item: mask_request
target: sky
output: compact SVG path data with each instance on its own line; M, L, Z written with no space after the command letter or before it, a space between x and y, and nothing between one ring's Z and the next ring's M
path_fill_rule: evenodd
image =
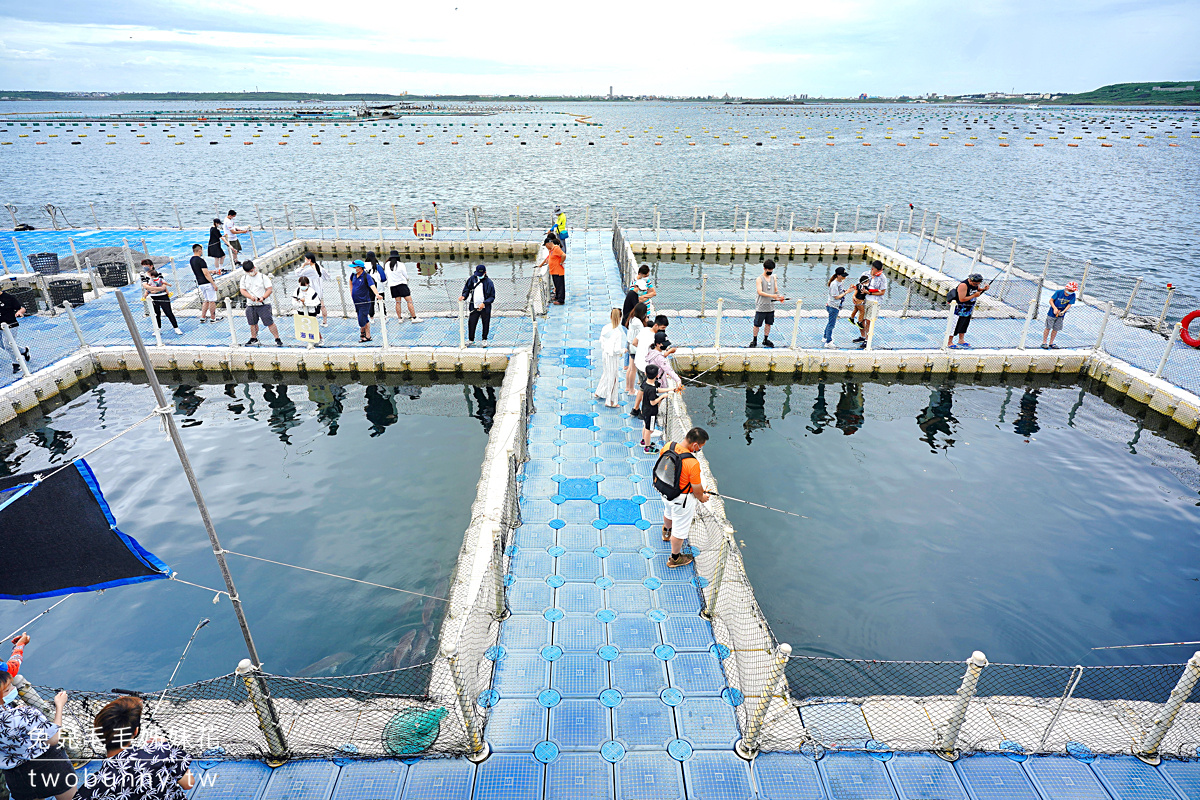
M430 0L418 3L389 0L236 0L56 0L31 2L0 2L0 90L119 91L269 91L578 95L614 93L632 95L826 96L952 94L993 91L1078 92L1111 83L1200 79L1200 0L760 0L745 7L729 3L628 0L595 3L458 0Z

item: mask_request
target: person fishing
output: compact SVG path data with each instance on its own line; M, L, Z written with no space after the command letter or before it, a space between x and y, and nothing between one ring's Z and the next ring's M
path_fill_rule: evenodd
M953 312L958 318L955 327L947 342L947 346L951 349L969 349L970 345L965 341L965 336L971 321L973 311L979 297L990 288L990 284L983 284L983 276L978 273L971 273L967 279L959 283L948 300L954 304ZM958 344L953 343L953 339L956 334L959 339Z
M42 711L19 701L19 693L14 683L23 661L25 645L30 641L29 634L25 633L13 640L13 652L0 673L0 766L9 792L13 800L34 800L53 796L58 800L71 800L76 793L78 781L68 756L60 744L60 732L67 693L59 690L53 701L54 711L53 720L47 720Z
M888 281L883 272L883 263L877 259L871 263L870 276L866 288L866 295L872 296L879 300L885 295L888 287ZM861 315L861 321L862 335L858 341L861 349L866 349L866 340L870 333L872 323L870 318L865 315L865 303Z
M495 289L493 281L488 277L485 264L479 264L472 275L464 285L460 301L469 302L468 331L468 343L474 343L478 324L482 321L482 341L488 341L492 306L495 299Z
M773 275L776 265L773 259L767 259L763 265L763 273L756 278L755 314L753 319L752 340L749 347L754 348L758 346L758 335L760 327L763 327L763 346L767 348L773 348L774 344L769 338L770 331L774 321L774 302L781 302L787 298L778 293L777 278Z
M146 273L142 283L143 297L149 296L152 302L155 318L156 327L161 328L164 313L171 324L176 335L182 336L183 332L179 327L178 322L173 311L170 292L171 286L154 267L151 259L144 259L141 263L146 269Z
M1078 282L1070 281L1061 289L1054 292L1050 298L1043 336L1042 349L1058 349L1059 346L1055 344L1055 339L1058 333L1062 330L1064 318L1067 312L1076 301L1076 293L1078 289Z
M678 568L694 562L692 554L681 552L685 541L688 537L699 504L708 502L709 495L703 487L700 466L696 457L710 437L703 428L695 427L687 432L684 441L668 443L660 453L653 472L653 485L664 497L664 519L662 533L662 541L670 543L671 553L667 562L669 568Z

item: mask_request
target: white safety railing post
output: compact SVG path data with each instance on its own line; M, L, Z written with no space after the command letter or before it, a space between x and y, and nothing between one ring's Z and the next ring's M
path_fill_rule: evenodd
M940 222L940 212L935 215L935 223L933 227L933 231L931 237L931 244L936 242L938 230Z
M156 315L152 320L154 335L156 344L159 348L163 346L161 335L161 319Z
M87 348L88 344L76 317L73 312L72 304L68 301L64 301L63 306L68 316L76 335L79 340L82 347Z
M457 652L451 650L443 654L446 658L451 675L459 708L467 735L470 752L467 758L474 763L480 763L488 758L491 753L491 748L484 738L475 713L475 700L468 695L465 683L459 669Z
M75 267L75 272L78 273L82 272L81 265L73 236L68 238L68 239L74 263Z
M1098 352L1102 350L1103 341L1108 323L1114 307L1112 301L1106 303L1106 307L1105 312L1096 342L1093 348L1093 350Z
M259 256L256 238L252 230L249 234L252 246L252 251L254 254L254 258L258 260Z
M386 354L390 350L388 334L388 321L386 299L380 297L377 301L378 310L381 320L381 327L382 349Z
M699 214L699 210L698 206L694 206L694 210L692 227L693 233L696 229L696 225L698 218Z
M984 228L981 233L981 239L979 247L979 250L982 255L985 247L986 236L987 232Z
M292 223L290 217L290 210L288 204L285 202L283 205L285 212L285 226L289 231L293 230Z
M706 297L707 275L703 275L701 278L701 296L699 314L699 318L704 318L706 311Z
M181 219L178 209L177 204L173 204L174 211L177 218L177 225L179 230L183 230Z
M700 242L700 244L704 244L704 239L706 219L706 212L701 212Z
M652 226L657 233L658 227L658 221L659 217L658 212L658 207L655 203L652 208Z
M900 243L901 237L903 230L904 224L902 220L898 225L896 238L895 245L893 249L897 252L899 252Z
M869 351L873 349L873 341L878 325L879 300L873 299L867 301L867 316L871 323L867 333L865 345L865 350Z
M50 296L48 289L48 283L46 277L40 274L35 274L35 280L36 284L42 296L43 301L47 309L51 316L56 316L57 312L56 308L52 302Z
M1078 296L1081 303L1084 299L1084 293L1088 274L1092 265L1092 261L1086 260L1084 266L1082 274L1079 283Z
M261 216L261 212L258 204L255 202L254 206L259 224L261 230L265 231L265 227ZM219 210L215 209L217 217L220 217Z
M739 205L735 204L733 219L733 223L730 229L735 232L736 230L739 217L740 209Z
M777 203L774 222L773 227L773 233L778 231L780 212L781 214L781 205Z
M980 675L989 662L981 651L975 651L967 662L967 668L950 710L950 715L943 730L939 734L936 745L938 755L947 760L954 760L958 755L956 751L958 735L966 716L971 699L975 696Z
M21 266L23 273L27 273L33 270L27 265L16 237L12 237L11 240L14 246L17 257L18 264Z
M710 585L708 594L705 600L704 607L699 613L702 618L711 621L715 618L719 595L723 580L731 544L732 528L726 526L725 534L722 538L721 548Z
M122 240L123 244L123 253L125 256L129 284L136 286L138 283L138 277L133 262L131 249L127 238Z
M961 230L961 225L962 225L961 221L957 223L954 244L954 249L958 252Z
M133 203L130 203L131 212L132 212L139 230L143 230L143 226L141 221L137 214L136 209Z
M789 245L792 241L794 229L795 212L791 212L789 219L788 238L787 240Z
M1076 665L1073 670L1063 694L1050 721L1044 731L1035 752L1044 752L1045 745L1066 704L1071 698L1083 674L1083 669L1081 665Z
M231 348L236 348L238 345L236 332L234 322L234 316L231 298L224 298L224 307L226 311L226 316L228 324Z
M101 229L94 207L93 203L89 202L88 204L92 214L97 230Z
M749 716L742 737L735 744L735 752L744 759L752 760L758 752L758 741L769 706L774 699L784 697L783 688L786 684L786 665L791 653L791 646L782 642L776 649L771 671L763 687L763 692L753 713Z
M1183 672L1165 704L1155 716L1153 723L1143 739L1138 754L1139 758L1157 763L1158 748L1172 726L1177 715L1200 679L1200 650L1186 662Z
M813 225L813 233L817 233L819 230L819 223L822 211L821 207L817 207Z
M832 227L831 234L831 243L835 243L836 239L837 229L839 217L839 212L835 211L835 214Z
M1038 305L1038 297L1031 299L1025 319L1019 344L1017 349L1025 350L1027 338L1031 324L1033 318ZM1040 296L1040 284L1039 289L1038 296Z
M274 217L270 218L271 225L271 229L273 242L273 246L277 248L278 247L278 243L276 227Z
M717 303L717 313L714 332L714 348L720 348L720 343L723 312L723 307L724 299L719 297Z
M1154 378L1160 378L1162 375L1175 342L1178 338L1182 329L1182 323L1178 322L1173 326L1171 334L1168 339L1160 362L1154 374Z
M585 205L584 230L586 233L589 229L590 204Z
M309 204L310 208L310 215L312 220L314 232L319 228L316 217L314 205L310 202ZM393 213L395 218L395 208L393 204Z
M745 216L744 239L744 243L748 242L748 234L750 222L750 213L746 212Z
M915 209L910 203L910 212L907 224L906 230L911 232L913 218L915 213Z
M882 229L882 215L877 215L877 221L875 231L875 235L872 243L878 243L880 234Z
M921 246L923 242L926 231L924 227L921 227L914 253L913 259L919 263L920 263L920 256Z
M0 330L5 340L7 348L13 353L19 355L18 362L24 377L30 377L32 373L26 361L23 357L22 350L17 344L10 328L6 323L0 323Z
M792 334L790 344L790 349L795 350L797 345L802 305L802 299L798 299L796 303Z
M2 266L5 275L9 275L10 273L8 266L7 261L4 257L2 251L0 251L0 266Z
M458 321L459 343L460 348L466 347L466 329L465 302L462 300L458 300Z
M348 310L346 300L344 284L340 276L335 276L335 281L337 285L338 289L342 314L342 318L349 318Z
M337 211L336 206L333 209L333 218L335 235L335 239L340 239L340 229Z
M1166 298L1161 312L1156 323L1154 330L1156 333L1160 331L1164 321L1165 321L1172 299L1175 289L1171 284L1168 284L1168 288Z
M859 204L856 208L854 224L854 228L853 232L856 234L858 229L861 207Z
M85 257L84 261L87 274L93 290L93 300L98 299L102 293L102 283L94 271L90 257Z
M521 230L520 217L520 205L516 205L516 228L519 233ZM615 216L616 212L616 207L614 204L614 221L616 218Z
M381 258L385 255L382 252L384 245L381 210L377 208L377 225L379 249L379 255ZM467 235L469 240L469 224Z
M952 300L948 305L948 314L944 334L940 346L943 351L948 349L951 341L957 316L955 312L956 303ZM950 289L951 292L957 292L957 287Z
M287 744L277 711L267 688L265 680L258 669L250 659L243 659L236 668L236 673L245 684L251 704L257 716L260 729L267 743L269 753L273 761L281 762L288 758Z
M901 319L906 317L910 306L915 280L909 278L906 296L900 313Z
M1128 317L1132 307L1133 302L1144 279L1144 277L1138 277L1135 282L1135 284L1129 298L1121 315L1122 319Z

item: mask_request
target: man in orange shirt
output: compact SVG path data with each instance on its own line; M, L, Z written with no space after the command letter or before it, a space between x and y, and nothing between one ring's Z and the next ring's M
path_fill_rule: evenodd
M548 270L554 290L552 301L556 304L561 305L565 304L565 271L563 266L566 256L557 237L550 235L546 239L547 256L536 267L540 267L544 264L548 264Z
M705 503L710 497L703 487L699 462L695 457L710 437L703 428L695 427L688 431L684 441L673 445L671 449L679 455L679 482L680 494L671 500L664 496L664 518L662 538L664 542L669 541L671 546L671 554L668 560L668 567L674 568L684 566L694 561L693 555L682 553L683 544L688 537L699 503Z

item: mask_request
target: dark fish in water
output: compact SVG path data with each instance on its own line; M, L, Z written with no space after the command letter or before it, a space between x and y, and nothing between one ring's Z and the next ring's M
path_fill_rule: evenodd
M428 626L430 621L439 608L444 609L447 605L446 601L440 598L445 598L449 583L448 577L444 577L436 586L431 593L434 597L440 599L426 599L422 614L422 623Z
M416 608L421 604L422 600L421 596L413 596L410 600L403 604L398 611L398 615L402 620L408 617L415 612Z
M425 652L429 645L432 637L429 629L427 628L420 633L408 654L407 663L402 666L408 666L420 663L424 660Z
M389 660L388 669L395 669L401 667L411 651L416 635L416 629L411 630L401 638L393 651Z
M305 677L327 673L335 672L337 667L353 658L353 654L348 652L340 652L325 657L313 663L296 673L298 677Z

